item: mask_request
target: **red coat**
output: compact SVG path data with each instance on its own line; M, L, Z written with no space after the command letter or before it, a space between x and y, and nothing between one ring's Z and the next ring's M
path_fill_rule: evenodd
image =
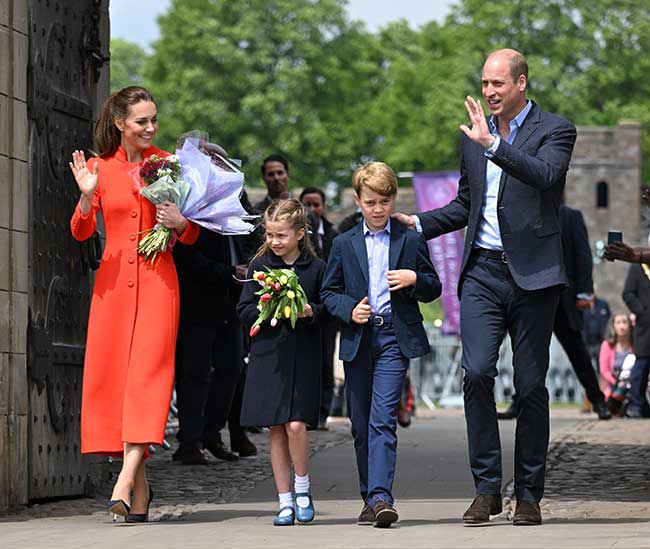
M137 254L138 233L155 225L155 207L140 194L137 180L138 164L128 162L121 146L113 157L89 160L91 170L99 162L99 180L90 211L84 216L77 205L71 220L72 235L79 241L88 239L96 229L96 214L101 209L106 229L106 245L94 285L88 329L83 380L81 424L81 453L121 454L124 442L160 444L163 439L173 383L175 350L179 311L179 291L175 267L171 252L159 254L154 265ZM200 228L190 222L179 240L184 244L193 244L198 237ZM167 152L151 147L144 152L145 157L155 154L167 157Z

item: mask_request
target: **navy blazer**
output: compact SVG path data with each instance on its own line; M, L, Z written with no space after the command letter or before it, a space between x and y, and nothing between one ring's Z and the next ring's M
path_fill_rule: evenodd
M404 225L391 220L388 270L409 269L417 273L417 281L415 286L391 292L391 306L394 326L399 346L405 357L413 358L427 354L430 350L417 301L430 302L441 295L441 285L430 259L426 241L419 233L407 229ZM330 313L341 320L340 359L347 362L353 361L357 355L364 326L351 322L352 311L361 300L368 295L369 281L369 267L362 222L334 239L321 289L321 298Z
M558 209L576 137L575 126L563 118L543 111L534 103L511 145L502 139L491 161L503 169L498 196L497 213L503 246L507 257L509 269L517 285L524 290L535 290L566 284L567 280L564 268ZM460 177L457 197L444 207L419 215L426 240L467 226L458 292L460 297L464 272L477 234L483 203L487 163L484 148L463 134L461 138L461 154Z

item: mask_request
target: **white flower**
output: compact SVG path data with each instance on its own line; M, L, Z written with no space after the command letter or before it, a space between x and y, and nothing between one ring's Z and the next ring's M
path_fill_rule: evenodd
M278 321L277 322L277 317L276 319L275 317L271 319L270 323L272 327L274 327L276 326Z

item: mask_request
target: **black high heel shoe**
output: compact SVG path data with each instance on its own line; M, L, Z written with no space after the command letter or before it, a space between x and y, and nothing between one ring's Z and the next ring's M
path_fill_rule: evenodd
M143 514L137 513L127 513L125 520L128 523L143 523L148 522L148 517L150 504L154 497L153 489L149 485L149 497L147 505L147 512Z
M130 505L125 502L125 501L121 499L115 500L109 500L109 512L115 516L117 515L126 517L130 512Z

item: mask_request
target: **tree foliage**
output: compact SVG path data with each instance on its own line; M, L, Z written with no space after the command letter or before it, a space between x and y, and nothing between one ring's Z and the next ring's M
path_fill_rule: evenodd
M289 156L296 185L324 185L330 179L347 185L354 165L371 157L387 161L398 171L457 169L459 125L467 119L463 104L466 95L480 96L480 70L486 55L495 48L510 47L522 51L530 61L530 94L544 109L559 113L579 125L615 125L622 119L637 119L644 123L644 147L650 148L650 13L644 0L460 0L443 23L432 22L414 30L404 21L393 22L373 35L346 15L344 0L173 0L168 13L159 18L161 34L149 58L123 41L112 42L114 88L139 80L141 74L156 96L161 114L161 145L171 149L178 134L196 128L209 131L213 139L244 160L249 182L257 180L261 158L278 151ZM648 165L643 174L650 180Z
M141 47L136 44L120 38L113 38L110 44L110 88L112 93L130 85L141 85L143 80L142 74L144 65L146 58L146 53Z

